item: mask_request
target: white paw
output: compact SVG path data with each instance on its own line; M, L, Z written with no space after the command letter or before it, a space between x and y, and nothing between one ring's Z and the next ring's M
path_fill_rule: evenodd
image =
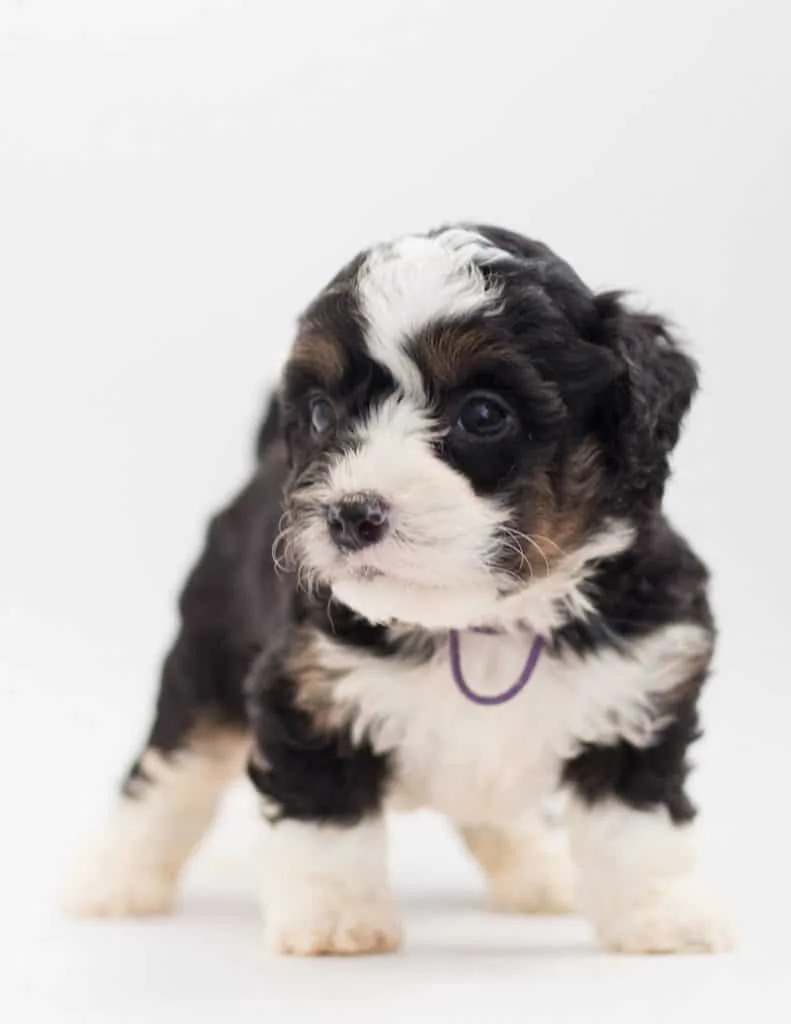
M527 862L523 867L489 878L490 896L493 907L501 912L543 915L559 915L571 913L575 906L575 889L572 871L569 859L559 854L558 859L541 862Z
M736 932L727 914L714 894L697 879L684 879L666 883L646 892L630 903L615 902L609 913L597 921L597 930L603 943L615 951L634 954L709 953L725 952L733 949L737 941Z
M166 914L172 911L176 893L176 880L174 872L147 864L136 864L113 855L111 849L97 851L82 863L69 881L61 899L62 910L75 917L111 917L152 916Z
M351 898L348 902L328 903L320 900L312 904L303 904L299 909L273 903L267 912L267 946L275 953L307 956L379 954L396 950L401 944L402 932L395 908L390 901L372 898L364 900Z

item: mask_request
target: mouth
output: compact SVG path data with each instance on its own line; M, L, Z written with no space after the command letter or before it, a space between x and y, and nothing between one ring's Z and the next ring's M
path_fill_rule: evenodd
M448 566L431 566L426 556L414 563L391 558L373 561L372 551L354 555L337 564L326 580L335 598L372 622L383 623L401 622L427 628L446 629L485 624L499 596L499 589L494 579L480 572L466 576Z
M350 573L353 579L362 581L380 578L386 575L382 569L369 564L365 564L350 567Z
M346 576L356 581L370 581L386 579L395 582L410 585L416 582L407 568L389 564L391 560L379 559L374 559L371 552L347 555L343 560L340 576Z
M365 560L352 556L347 558L342 570L336 577L336 583L343 583L344 579L358 583L371 583L379 581L418 591L431 593L445 591L451 585L440 580L430 580L410 567L373 564L369 557Z

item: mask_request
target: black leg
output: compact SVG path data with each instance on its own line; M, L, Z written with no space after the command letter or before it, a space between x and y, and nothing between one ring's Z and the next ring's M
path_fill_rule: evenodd
M164 663L154 722L142 751L126 777L118 803L98 839L81 861L66 898L67 909L85 916L165 913L172 905L180 871L210 825L224 788L243 772L249 750L249 735L243 699L243 681L256 652L254 618L264 616L245 590L243 574L248 549L245 510L250 500L250 487L235 503L212 522L203 554L187 581L180 603L181 625L178 637Z

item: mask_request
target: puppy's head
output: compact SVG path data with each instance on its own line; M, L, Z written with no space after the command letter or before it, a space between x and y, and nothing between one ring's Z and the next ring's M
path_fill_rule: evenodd
M431 627L463 627L518 616L519 598L562 566L621 547L661 501L671 451L696 385L695 367L679 349L661 320L628 312L616 294L594 296L567 265L541 244L496 228L464 226L406 238L361 254L329 284L301 317L298 336L284 374L281 402L292 473L286 490L286 547L302 579L327 585L337 598L373 622L400 621Z

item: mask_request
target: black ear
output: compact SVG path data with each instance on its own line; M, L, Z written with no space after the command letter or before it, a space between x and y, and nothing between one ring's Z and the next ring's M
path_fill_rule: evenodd
M619 488L630 503L652 508L661 500L669 469L669 456L678 440L682 423L698 385L697 368L692 359L684 353L665 320L658 316L634 312L624 306L620 293L606 293L596 297L598 343L613 352L622 361L623 371L608 390L599 412L599 429L611 458Z
M268 405L263 419L259 427L256 437L255 453L258 458L281 436L282 420L281 402L279 393L275 392L270 395Z

